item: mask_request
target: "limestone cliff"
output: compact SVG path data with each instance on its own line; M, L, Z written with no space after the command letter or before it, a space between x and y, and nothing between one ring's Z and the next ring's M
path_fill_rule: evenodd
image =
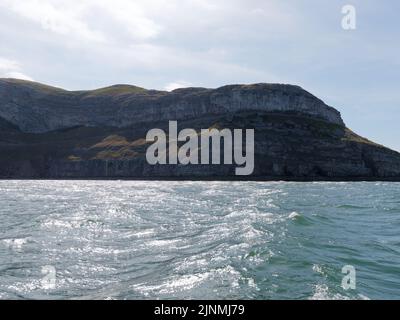
M124 127L146 121L181 120L191 119L207 115L219 115L244 111L285 112L296 112L325 120L332 123L343 125L340 113L309 93L297 86L273 84L235 85L226 86L216 89L193 88L176 90L170 93L161 91L147 90L133 86L121 85L90 91L67 91L30 82L10 79L0 79L0 117L18 126L22 131L38 133L77 126L105 126Z
M149 128L161 128L167 130L168 120L177 120L181 128L255 128L255 170L250 179L329 180L356 180L360 179L383 180L400 180L400 154L370 141L355 134L345 126L339 112L298 86L275 84L231 85L216 89L194 88L180 89L170 92L150 90L128 85L120 85L89 91L68 91L32 82L10 79L0 79L0 178L142 178L183 179L239 179L234 173L235 165L173 165L149 166L144 158L148 144L144 139Z

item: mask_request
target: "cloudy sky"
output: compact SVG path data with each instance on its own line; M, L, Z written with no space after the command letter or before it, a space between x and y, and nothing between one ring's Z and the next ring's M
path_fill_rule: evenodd
M127 83L149 88L171 90L178 87L191 86L217 87L226 84L268 82L288 83L300 85L341 111L347 125L359 134L400 151L400 0L332 0L328 1L310 0L84 0L0 0L0 76L29 79L69 89L90 89L120 83ZM357 10L357 30L344 30L341 25L343 5L352 4Z

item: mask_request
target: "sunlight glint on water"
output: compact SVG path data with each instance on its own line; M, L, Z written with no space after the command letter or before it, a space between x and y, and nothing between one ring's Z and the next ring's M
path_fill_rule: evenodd
M190 298L195 299L365 299L400 298L400 183L322 183L254 182L70 181L0 181L0 298L125 299L161 298L172 299ZM343 265L353 265L357 271L357 289L345 291L341 286ZM53 266L56 271L56 283L54 288L43 287L43 266Z

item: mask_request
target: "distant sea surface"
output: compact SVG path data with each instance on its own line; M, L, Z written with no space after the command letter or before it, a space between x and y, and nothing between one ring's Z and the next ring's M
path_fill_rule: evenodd
M0 299L393 299L400 298L400 183L347 183L329 182L306 183L284 182L197 182L123 181L4 181L0 182ZM342 268L347 265L353 266L356 270L355 289L342 289Z

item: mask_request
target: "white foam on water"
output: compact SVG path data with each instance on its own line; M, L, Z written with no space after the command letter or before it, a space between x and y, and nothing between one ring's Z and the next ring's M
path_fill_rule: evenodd
M133 232L127 235L128 239L130 237L141 238L145 238L150 236L156 233L154 229L148 229L146 230L135 232Z
M170 294L175 293L178 291L192 290L196 286L207 279L210 275L210 272L199 274L194 274L184 275L180 277L175 277L171 279L166 281L159 285L154 285L138 284L133 286L134 290L138 291L146 296L151 293L164 294Z
M316 284L315 287L313 296L310 297L309 300L350 300L350 298L340 294L336 293L331 293L329 290L328 286L324 284Z
M314 264L312 268L313 271L320 274L324 275L324 274L323 270L321 266L317 264Z
M29 238L27 237L28 238L23 238L7 239L3 239L2 242L7 248L14 250L21 250L24 245L28 242Z
M143 283L133 285L132 288L145 296L156 295L169 295L181 292L189 291L205 283L209 284L212 283L220 283L225 280L230 283L230 287L235 288L239 287L239 281L241 277L240 273L231 266L226 266L225 268L217 269L211 269L210 271L202 273L189 274L178 276L174 276L158 285L155 285Z
M177 239L172 239L174 240L154 240L147 242L147 245L151 247L176 247L176 244L181 241Z
M331 292L326 284L316 284L313 296L308 299L311 300L370 300L370 298L362 294L359 294L353 297L346 296L338 293L333 293Z
M294 211L295 212L290 213L288 217L290 219L294 220L301 216L300 214Z
M82 224L82 220L75 219L71 219L67 221L65 220L54 218L48 218L41 223L41 227L48 229L71 229L80 228Z

